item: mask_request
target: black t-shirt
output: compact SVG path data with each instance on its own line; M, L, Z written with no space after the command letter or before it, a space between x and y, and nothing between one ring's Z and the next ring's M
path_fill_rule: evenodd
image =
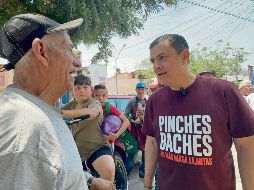
M150 96L146 105L145 116L143 130L144 134L155 137L158 145L159 163L160 168L159 183L160 190L231 190L235 190L235 178L233 160L231 152L232 138L239 138L254 135L254 115L238 89L230 82L218 79L214 79L201 77L197 77L195 81L190 87L186 89L187 95L183 97L179 91L174 91L165 86Z

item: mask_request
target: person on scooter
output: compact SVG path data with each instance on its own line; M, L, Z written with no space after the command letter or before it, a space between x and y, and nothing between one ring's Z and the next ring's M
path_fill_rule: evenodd
M97 171L101 178L112 181L114 180L115 170L115 166L110 145L106 140L100 128L103 120L103 115L102 108L100 102L92 97L92 90L91 81L89 77L80 74L75 77L73 92L75 99L66 104L61 110L63 117L68 118L75 118L79 117L83 115L89 114L91 116L86 120L81 121L78 123L71 125L71 129L80 154L81 159L91 171Z

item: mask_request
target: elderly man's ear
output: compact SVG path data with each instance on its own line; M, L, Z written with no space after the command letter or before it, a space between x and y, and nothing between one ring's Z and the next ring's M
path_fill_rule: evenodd
M47 68L48 66L48 52L49 50L46 44L41 39L37 38L33 40L32 45L32 50L34 54L34 55L37 59L42 65L43 66Z

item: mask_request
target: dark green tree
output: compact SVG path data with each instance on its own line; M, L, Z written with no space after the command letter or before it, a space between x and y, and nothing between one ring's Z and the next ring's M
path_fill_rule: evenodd
M62 23L72 19L80 18L84 18L84 23L81 27L79 33L75 36L74 40L76 44L83 43L88 45L97 43L99 51L93 59L93 62L103 60L107 62L108 58L112 55L112 45L111 41L112 37L117 36L124 38L138 34L138 30L142 28L144 23L149 15L156 13L162 10L164 6L168 6L176 4L176 0L21 0L0 0L0 27L10 18L15 15L23 13L37 13L42 14Z

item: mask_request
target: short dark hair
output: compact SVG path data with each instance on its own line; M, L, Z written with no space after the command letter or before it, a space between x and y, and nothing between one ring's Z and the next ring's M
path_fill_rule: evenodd
M94 86L94 90L107 90L106 86L101 84L96 85Z
M82 74L80 74L76 76L75 75L74 86L79 85L86 85L91 86L91 81L89 77Z
M188 44L184 37L178 34L166 34L161 36L160 36L155 39L150 45L149 48L151 49L156 45L160 43L161 41L168 40L170 46L176 50L179 55L184 49L189 49L189 48Z

